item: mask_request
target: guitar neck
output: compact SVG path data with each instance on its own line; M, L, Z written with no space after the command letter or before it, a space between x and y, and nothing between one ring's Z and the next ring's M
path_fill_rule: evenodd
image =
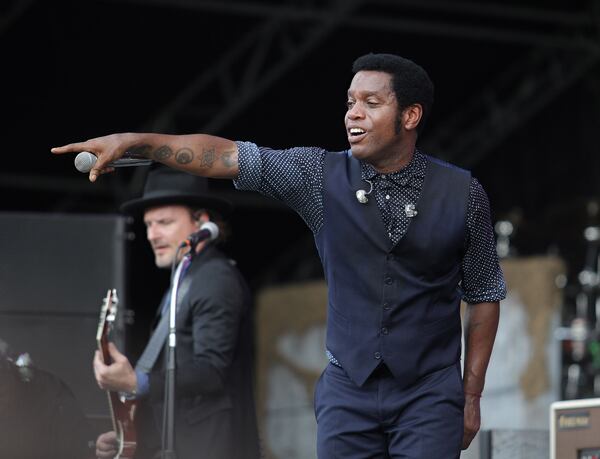
M116 417L115 409L114 408L119 401L119 396L115 391L106 390L106 391L113 430L118 433L118 423ZM107 365L110 365L112 362L108 348L108 343L109 341L106 333L103 333L98 340L98 349L101 354L103 362Z
M136 447L136 435L134 421L135 409L136 405L134 400L122 400L119 394L114 391L106 390L107 395L112 424L119 443L119 450L116 459L129 459L133 457ZM101 354L103 361L107 366L113 363L108 347L109 343L109 336L116 318L117 304L118 302L115 289L108 290L100 315L100 322L96 337L98 349Z

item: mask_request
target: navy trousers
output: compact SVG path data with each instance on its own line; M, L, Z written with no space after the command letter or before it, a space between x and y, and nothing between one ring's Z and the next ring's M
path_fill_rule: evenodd
M459 458L463 434L463 421L464 399L460 367L459 363L427 375L409 387L401 388L384 364L379 367L361 388L350 380L343 369L332 364L327 366L315 387L315 410L317 422L317 453L319 459L377 459L388 458L398 459Z

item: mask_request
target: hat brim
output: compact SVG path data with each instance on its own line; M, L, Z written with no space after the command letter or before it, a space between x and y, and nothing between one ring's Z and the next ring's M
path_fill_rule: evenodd
M197 208L204 208L218 212L223 216L228 216L233 210L233 204L229 201L225 199L207 195L197 194L177 194L179 195L167 194L164 195L157 194L150 196L143 198L139 198L127 201L120 206L120 211L130 215L138 215L144 212L148 208L166 205L184 205Z

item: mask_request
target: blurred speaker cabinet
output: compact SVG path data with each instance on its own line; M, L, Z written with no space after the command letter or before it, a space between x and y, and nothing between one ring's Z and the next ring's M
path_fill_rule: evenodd
M550 445L551 459L600 459L600 397L591 399L585 399L562 401L552 403L550 409Z
M0 338L7 342L14 353L29 353L35 366L54 374L63 380L74 393L83 411L91 421L108 419L108 407L104 391L99 390L93 378L92 359L96 347L95 338L102 300L109 288L116 288L121 301L119 307L122 313L126 304L125 279L126 225L123 217L116 215L84 215L17 213L0 213L0 254ZM124 331L122 320L117 317L117 329ZM125 333L121 333L118 343L123 343Z

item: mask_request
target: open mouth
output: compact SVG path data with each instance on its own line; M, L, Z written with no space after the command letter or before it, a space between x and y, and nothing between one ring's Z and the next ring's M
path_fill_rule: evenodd
M366 131L364 129L356 127L351 127L353 128L348 129L348 138L350 143L354 143L360 141L366 135Z

